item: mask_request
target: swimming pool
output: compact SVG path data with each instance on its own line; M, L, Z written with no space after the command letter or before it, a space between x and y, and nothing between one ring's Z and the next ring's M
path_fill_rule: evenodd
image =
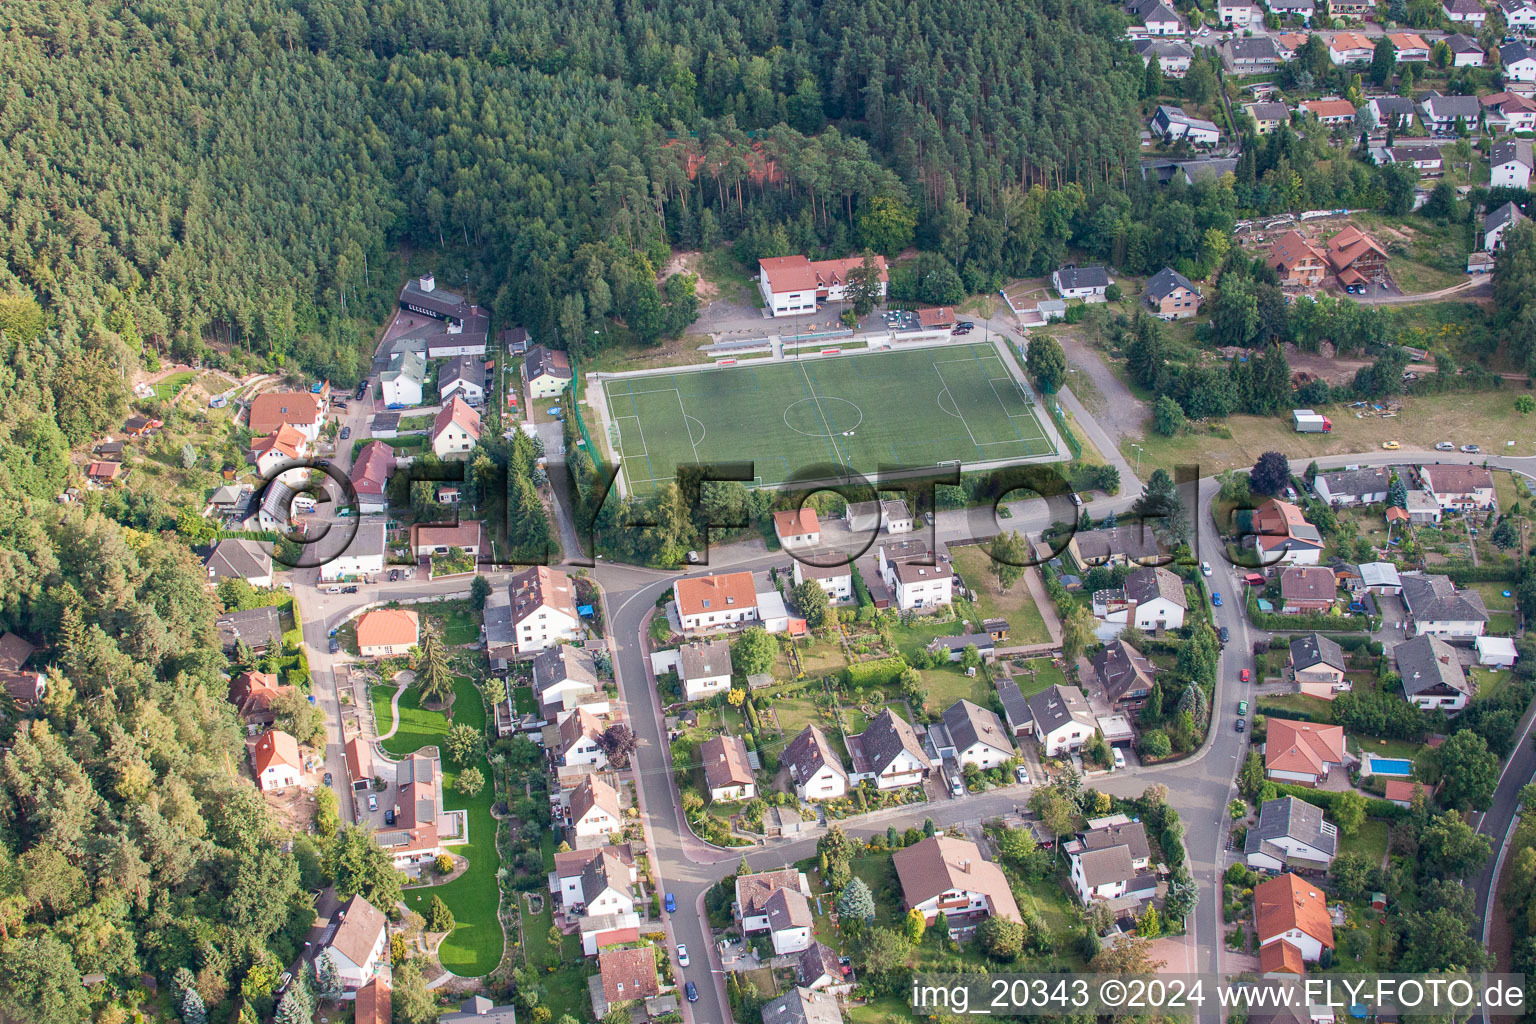
M1394 758L1383 758L1370 755L1365 755L1362 775L1375 775L1407 777L1412 775L1413 765L1411 760Z

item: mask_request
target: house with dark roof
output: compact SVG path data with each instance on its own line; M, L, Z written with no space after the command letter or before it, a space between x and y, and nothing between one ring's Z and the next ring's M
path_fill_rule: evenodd
M1489 616L1481 594L1474 590L1459 590L1448 576L1415 572L1401 575L1402 595L1415 636L1432 635L1447 639L1469 640L1485 633Z
M1485 54L1483 49L1476 40L1462 33L1454 33L1445 37L1445 41L1452 52L1452 67L1474 66L1479 68L1485 64Z
M1475 693L1475 685L1468 680L1455 649L1435 635L1419 635L1395 645L1393 655L1406 700L1423 710L1458 711L1464 708Z
M1352 685L1346 677L1347 663L1342 649L1336 641L1317 633L1294 637L1290 642L1288 659L1292 675L1301 693L1331 701L1337 694L1351 689Z
M835 997L829 992L815 990L801 986L794 986L789 991L771 998L761 1009L762 1024L842 1024L843 1019Z
M1533 148L1530 139L1500 139L1493 144L1490 151L1490 185L1520 188L1529 188L1532 172L1536 165L1533 161ZM1523 119L1522 128L1526 122L1536 128L1536 109L1532 109ZM1535 108L1536 104L1522 97L1513 97L1522 100L1522 107L1527 105Z
M1169 105L1159 105L1149 123L1151 133L1167 142L1186 141L1195 146L1213 146L1220 140L1220 129L1214 122L1189 115L1181 107Z
M732 662L729 641L722 637L685 644L678 650L678 673L685 701L694 701L730 689L732 676Z
M975 842L946 835L935 835L893 853L892 860L902 892L904 906L909 910L917 909L931 925L941 913L945 914L952 934L975 925L990 916L1019 921L1019 911L1007 879L997 865L984 859Z
M1353 505L1386 502L1390 483L1390 472L1384 467L1365 467L1361 468L1321 472L1315 478L1314 487L1319 498L1333 505Z
M1475 96L1447 95L1431 90L1419 104L1420 119L1433 135L1445 135L1454 133L1458 121L1467 126L1476 126L1481 109L1481 105ZM1475 3L1475 0L1454 0L1459 3L1466 2Z
M528 349L523 359L523 378L529 389L530 399L537 400L553 397L564 392L570 385L573 374L567 353L536 344Z
M1323 809L1292 796L1288 796L1262 803L1258 824L1248 829L1244 849L1246 863L1252 869L1278 872L1288 870L1327 870L1338 849L1338 834L1335 826L1325 821Z
M217 543L204 564L211 584L225 578L243 579L255 587L270 587L273 583L273 570L271 553L268 543L238 538L227 538Z
M1495 494L1491 473L1487 468L1480 466L1452 464L1422 466L1418 473L1425 488L1444 511L1489 510L1495 508Z
M1143 523L1101 529L1075 532L1068 542L1067 551L1078 565L1084 567L1103 565L1116 566L1146 563L1162 557L1152 527Z
M1282 102L1270 101L1260 101L1245 105L1243 109L1247 112L1254 122L1256 132L1261 135L1269 134L1282 125L1289 125L1291 114L1290 108Z
M1223 54L1223 61L1229 73L1240 75L1264 73L1276 70L1282 61L1281 51L1274 39L1267 35L1257 35L1252 37L1234 37L1228 43Z
M1529 218L1511 201L1503 204L1487 214L1483 223L1484 246L1485 251L1494 252L1504 248L1504 234L1516 224L1529 222Z
M974 765L982 771L997 767L1017 756L1002 722L996 714L962 698L947 707L943 713L942 722L954 752L954 756L961 766Z
M847 969L841 964L839 954L830 947L818 941L814 941L801 953L796 966L796 979L800 987L838 997L850 994L855 986L851 978L851 968Z
M433 273L429 272L419 277L408 280L402 288L399 297L399 305L405 310L443 321L451 325L462 325L471 314L472 308L461 295L437 287Z
M846 795L849 788L849 779L840 757L832 748L824 733L816 725L809 725L784 748L779 762L787 768L798 798L808 801L832 799Z
M1154 58L1158 59L1160 68L1165 78L1174 79L1182 79L1190 69L1193 58L1193 51L1187 44L1177 40L1150 37L1132 40L1132 46L1136 53L1142 57L1145 65L1149 65Z
M1011 678L999 678L995 682L995 688L1004 711L1004 719L1010 736L1017 738L1029 734L1033 728L1033 720L1028 704L1017 683Z
M238 642L243 641L255 654L262 654L275 647L281 647L282 634L280 616L277 608L268 606L227 613L216 618L215 625L222 648L227 655L233 653Z
M474 995L462 1003L458 1011L439 1016L436 1024L517 1024L516 1008L515 1004L495 1005L493 1000L483 995Z
M602 688L593 654L579 646L563 644L547 648L535 656L532 663L532 688L534 697L544 717L553 720L561 712L575 709L585 698L593 696Z
M618 794L610 785L595 776L588 776L573 790L569 799L570 824L578 838L612 834L622 829L622 814Z
M1144 825L1123 818L1086 831L1063 846L1069 857L1069 876L1080 901L1086 906L1098 901L1107 901L1115 912L1132 912L1156 894L1156 877L1152 870L1151 849Z
M470 355L461 355L450 358L440 369L437 382L440 400L444 401L457 392L470 406L481 406L484 402L488 365L482 357Z
M975 647L978 655L983 662L991 662L995 657L997 644L990 633L967 633L937 638L928 645L927 650L932 653L945 655L950 662L958 662L962 660L965 650L969 647Z
M805 873L791 868L737 876L735 884L735 902L732 910L746 936L772 929L772 909L777 906L785 924L790 920L792 905L806 904L810 893L809 883ZM781 892L790 893L799 900L773 900L774 895Z
M1174 572L1161 566L1140 568L1126 576L1123 586L1123 592L1127 603L1126 624L1144 632L1182 628L1188 603L1183 582Z
M887 708L869 722L865 732L847 738L853 769L849 781L856 783L871 778L878 789L889 789L921 784L932 768L930 759L923 749L911 724Z
M1202 301L1200 293L1189 279L1171 268L1165 267L1150 278L1144 290L1144 298L1148 306L1159 316L1165 319L1177 319L1194 316L1198 313Z
M1063 300L1078 298L1087 301L1104 301L1107 288L1113 282L1104 266L1080 267L1069 264L1055 271L1052 276L1053 286Z
M1080 749L1095 733L1098 725L1080 688L1052 685L1027 699L1033 722L1033 731L1046 757L1054 757L1063 752Z
M1139 711L1145 705L1153 684L1154 667L1147 659L1122 639L1114 638L1092 660L1095 672L1114 710L1123 713Z
M376 976L388 974L388 930L385 916L360 895L354 895L333 916L340 923L318 955L329 957L345 990L358 990Z

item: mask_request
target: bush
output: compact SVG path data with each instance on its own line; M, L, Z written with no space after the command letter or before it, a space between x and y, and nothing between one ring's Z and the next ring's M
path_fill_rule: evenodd
M1172 752L1172 742L1166 733L1159 729L1154 729L1143 734L1140 740L1139 748L1141 753L1149 757L1160 758L1169 756Z
M862 690L872 687L889 687L898 685L902 673L908 666L904 659L897 656L883 659L851 665L843 670L843 681L845 688L853 690Z
M1278 796L1295 796L1322 808L1329 818L1334 818L1334 806L1340 793L1296 785L1276 783L1272 782L1266 783L1275 787ZM1401 808L1387 800L1366 798L1366 816L1391 821L1401 820L1409 814L1409 809Z

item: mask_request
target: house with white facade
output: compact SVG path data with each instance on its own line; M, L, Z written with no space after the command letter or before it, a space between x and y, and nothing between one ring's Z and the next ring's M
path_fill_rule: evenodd
M1491 472L1482 466L1452 464L1421 466L1419 473L1425 489L1433 496L1443 511L1485 511L1494 508L1495 494Z
M1487 214L1483 223L1484 249L1488 252L1494 252L1503 249L1505 233L1516 224L1528 222L1529 218L1512 202L1507 202Z
M456 394L447 401L435 417L430 436L433 452L441 459L466 459L477 443L481 434L481 423L479 413Z
M735 901L734 910L743 934L749 936L768 931L776 956L800 952L809 947L813 922L809 902L810 887L805 873L792 868L774 871L738 876L735 886Z
M227 538L216 545L205 563L209 581L216 584L218 580L225 578L243 579L254 587L263 588L273 586L272 559L268 545L260 542L237 538Z
M1380 503L1386 501L1390 480L1390 473L1384 466L1323 472L1318 474L1313 482L1316 493L1323 501L1337 505L1352 505Z
M1091 302L1104 301L1107 288L1113 282L1104 266L1080 267L1069 264L1053 272L1052 279L1053 286L1064 300L1081 299ZM1159 108L1159 112L1169 108Z
M1296 874L1287 873L1261 883L1253 889L1254 921L1261 948L1279 942L1287 943L1296 949L1304 963L1317 963L1322 955L1322 949L1334 949L1334 935L1326 898L1321 891L1303 881Z
M819 727L809 725L784 748L779 762L787 768L797 796L802 800L809 801L833 799L847 795L850 780L841 760Z
M578 706L566 716L559 726L559 742L556 753L564 765L605 767L608 763L608 758L603 748L602 739L604 728L602 721L584 706Z
M1095 734L1097 727L1095 718L1080 688L1053 685L1028 698L1035 738L1040 742L1044 756L1054 757L1061 753L1079 749Z
M1490 153L1490 185L1529 189L1533 168L1533 143L1527 139L1501 139L1493 143ZM1493 248L1485 244L1485 249Z
M1462 33L1454 33L1445 37L1445 41L1452 52L1452 67L1482 67L1485 62L1485 52L1476 40Z
M877 788L882 790L921 784L928 775L932 766L910 723L886 708L868 723L864 733L848 737L849 754L853 762L851 781L873 780Z
M440 401L446 401L456 393L470 405L477 407L483 404L485 396L486 364L482 358L475 356L456 356L446 362L441 368L437 382Z
M1268 720L1264 755L1266 777L1276 781L1315 786L1326 780L1330 772L1346 763L1345 734L1341 726L1272 718Z
M673 588L681 626L686 631L711 630L753 622L758 618L757 592L750 571L680 579Z
M1536 81L1536 54L1523 42L1517 40L1501 45L1499 49L1504 78L1508 81L1531 83Z
M731 685L732 665L729 642L721 637L706 641L702 640L683 645L678 651L679 661L678 671L685 701L695 701L728 689Z
M1159 629L1171 630L1183 627L1188 601L1183 582L1173 571L1159 566L1141 568L1130 573L1124 581L1123 590L1128 606L1126 614L1127 624L1143 632L1153 632Z
M1347 663L1341 647L1336 641L1317 632L1292 638L1289 643L1289 662L1293 677L1301 693L1326 700L1333 700L1338 694L1352 689L1352 684L1346 677Z
M821 530L818 516L815 509L807 506L796 509L780 510L773 513L775 532L781 546L786 549L792 549L813 547L819 544L821 539Z
M846 302L851 277L856 279L864 264L863 257L813 261L802 255L759 259L759 290L770 313L773 317L814 313L821 302ZM889 270L883 255L875 254L873 258L879 300L885 299L889 281Z
M303 775L303 762L298 743L292 735L276 729L268 729L257 738L251 749L251 759L258 788L267 792L278 792L299 785Z
M570 824L576 836L580 838L614 834L622 829L622 815L618 794L610 785L595 776L588 776L575 788L569 799Z
M1315 565L1319 563L1324 546L1322 537L1316 526L1307 521L1301 509L1295 504L1277 499L1270 499L1261 505L1252 518L1252 539L1261 564L1265 566L1286 565Z
M700 746L699 753L711 802L751 800L758 794L746 744L739 736L716 735Z
M1470 640L1485 633L1489 616L1481 594L1475 590L1457 588L1448 576L1414 572L1401 575L1403 601L1407 609L1412 636L1430 635L1452 640Z
M1080 901L1087 907L1097 901L1108 901L1116 909L1129 909L1156 894L1156 877L1151 868L1151 847L1143 824L1118 816L1108 823L1084 832L1065 846L1069 859L1069 877Z
M1512 668L1519 655L1512 638L1500 636L1480 636L1475 639L1474 644L1477 654L1478 665L1495 669L1505 669Z
M984 859L975 842L946 835L935 835L893 853L891 858L902 890L902 901L907 910L918 910L930 926L943 913L952 932L971 927L992 916L1018 921L1022 919L1006 877L997 865Z
M1003 724L995 713L962 698L945 709L942 716L943 726L954 752L954 756L961 766L973 765L982 771L997 767L1018 756Z
M1510 31L1524 35L1529 35L1536 31L1536 3L1531 0L1495 0L1504 18L1506 26Z
M1196 146L1214 146L1220 139L1220 129L1213 122L1188 115L1180 106L1160 105L1156 110L1150 122L1150 131L1167 142L1174 142L1183 139ZM1074 274L1074 287L1081 287L1076 280ZM1102 273L1102 268L1084 268L1098 270Z
M585 632L574 602L574 589L570 577L562 571L544 566L535 566L513 576L509 586L511 601L511 624L515 639L516 652L520 655L533 655L555 644L580 640Z
M826 593L830 601L837 603L851 601L854 596L852 580L852 563L832 565L820 565L807 563L797 559L793 564L792 576L797 587L808 579L814 579Z
M1456 650L1435 635L1419 635L1394 645L1393 655L1406 700L1422 710L1452 712L1461 711L1475 694L1475 684L1469 681L1461 665Z
M427 374L426 362L423 356L415 352L407 350L395 352L390 361L389 368L380 375L380 381L382 396L387 408L394 409L419 406L423 400L423 389Z
M1262 803L1258 824L1249 828L1244 847L1246 863L1251 869L1278 872L1293 869L1326 870L1337 852L1339 839L1336 826L1324 820L1323 809L1292 796L1287 796Z
M384 915L360 895L354 895L335 913L339 923L335 932L319 954L330 960L344 989L351 992L361 988L375 977L387 974L389 968L387 920Z
M568 644L559 644L545 649L534 657L532 663L532 686L533 694L543 716L552 720L558 717L560 712L574 709L586 698L593 696L602 688L593 654L579 646Z
M348 541L346 527L333 525L328 533L318 544L318 554L321 559L320 578L322 582L336 582L341 580L366 578L383 572L386 560L386 523L378 519L364 518L358 521L356 531ZM333 554L331 549L333 544L341 549Z
M901 611L939 607L952 603L952 571L947 561L934 555L923 540L909 540L880 545L877 554L877 563L880 573L896 599L897 608Z

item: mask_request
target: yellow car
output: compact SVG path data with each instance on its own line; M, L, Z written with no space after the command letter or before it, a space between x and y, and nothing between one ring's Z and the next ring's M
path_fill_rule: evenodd
M1400 446L1399 442L1393 440L1382 442L1382 448L1386 450L1398 450Z

